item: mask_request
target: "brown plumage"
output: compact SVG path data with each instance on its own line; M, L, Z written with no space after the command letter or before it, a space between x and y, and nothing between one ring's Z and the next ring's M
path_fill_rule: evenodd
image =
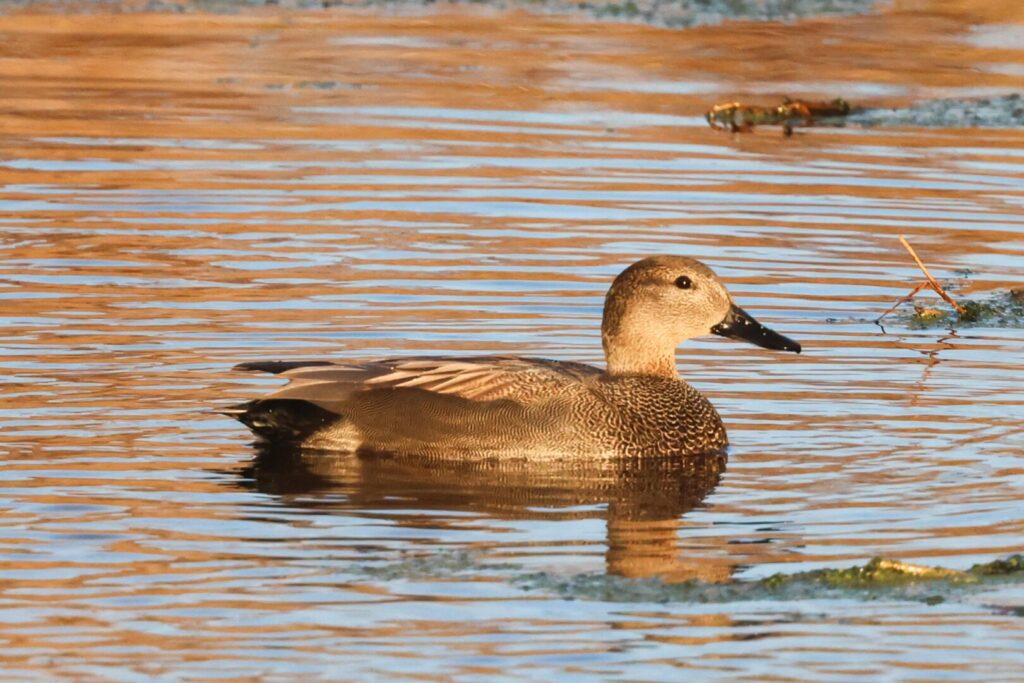
M761 326L734 303L711 269L694 259L664 255L636 262L615 279L606 298L602 334L607 366L605 370L579 363L507 356L402 358L355 364L323 362L261 362L240 364L236 369L274 372L292 381L267 397L225 411L247 425L264 441L337 451L371 451L441 458L547 458L593 456L642 457L716 452L728 445L721 419L709 401L677 375L674 349L684 340L711 333L740 338L765 347L799 352L801 346Z

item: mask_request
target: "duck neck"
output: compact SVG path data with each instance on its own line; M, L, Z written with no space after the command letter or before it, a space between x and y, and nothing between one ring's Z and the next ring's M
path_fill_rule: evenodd
M675 357L675 345L670 343L662 344L659 340L622 335L606 335L602 336L608 375L616 376L627 375L651 375L674 379L679 378Z

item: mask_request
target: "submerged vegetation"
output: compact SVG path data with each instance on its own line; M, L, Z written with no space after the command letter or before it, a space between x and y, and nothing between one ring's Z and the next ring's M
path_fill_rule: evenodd
M936 604L974 592L1024 580L1024 555L1019 555L975 565L965 571L911 564L883 558L875 558L865 564L846 568L828 568L790 574L776 574L760 580L734 580L722 583L711 583L695 580L669 584L658 579L630 579L602 574L591 574L568 577L544 573L535 573L523 578L519 583L525 589L551 591L569 598L600 600L614 602L692 602L699 603L762 600L791 600L833 598L846 598L907 600Z
M796 126L840 127L849 124L865 127L990 128L1010 128L1024 125L1024 96L1015 93L988 98L954 98L922 101L906 107L886 108L853 107L842 98L817 103L785 99L780 106L768 106L731 102L715 105L705 115L711 128L737 133L753 131L756 126L780 125L788 136Z
M914 305L912 312L894 316L896 320L914 329L982 327L1024 327L1024 288L1015 288L1007 291L993 293L981 299L960 299L960 304L965 311L961 314L951 308L943 307L939 308L918 304Z
M777 573L762 579L713 582L697 579L673 583L657 578L631 578L600 572L567 576L560 573L536 572L520 576L512 582L521 589L553 593L568 599L631 603L642 602L720 603L765 600L848 599L879 599L902 600L936 604L958 599L968 595L1024 581L1024 553L975 565L964 571L876 557L864 564L843 568L826 568L789 574ZM506 562L494 564L473 553L459 551L403 558L396 562L359 566L358 572L376 580L441 580L468 573L478 576L500 577L502 572L516 569L517 565ZM1016 606L989 605L993 610L1013 614Z
M875 558L863 565L840 569L824 569L792 575L777 574L767 578L762 582L765 587L772 589L779 588L791 582L798 581L817 583L831 588L848 589L868 589L910 584L915 582L943 580L953 582L975 583L977 579L974 574L944 568L910 564L882 558Z
M939 327L969 327L973 326L1002 327L1019 327L1024 325L1024 288L1013 288L1006 292L996 293L981 300L954 299L946 290L955 288L953 284L942 285L934 278L905 237L901 236L900 240L926 278L874 321L879 324L886 316L897 311L903 303L913 302L913 313L896 319L915 329L923 329ZM914 301L914 297L924 289L932 289L950 308L936 308ZM970 271L964 271L963 275L968 276Z

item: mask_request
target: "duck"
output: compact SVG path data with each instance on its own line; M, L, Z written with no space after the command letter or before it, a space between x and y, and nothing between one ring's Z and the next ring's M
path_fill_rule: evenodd
M693 338L714 335L740 340L771 350L800 353L802 345L766 327L734 303L724 284L707 265L691 257L657 254L631 264L614 279L605 297L601 329L605 366L541 358L501 355L465 356L411 356L363 362L305 361L250 361L234 366L239 371L273 373L290 382L265 396L220 411L247 425L261 445L285 446L307 451L328 451L468 461L678 457L724 452L729 442L720 415L708 399L679 375L675 356L678 345Z

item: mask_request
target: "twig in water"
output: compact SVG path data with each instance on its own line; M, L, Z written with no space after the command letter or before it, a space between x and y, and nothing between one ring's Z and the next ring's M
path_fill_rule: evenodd
M901 299L877 319L876 323L880 322L885 316L891 313L902 304L911 300L922 290L929 287L938 294L941 298L954 307L958 314L962 316L966 314L966 310L960 305L948 294L937 280L933 277L904 236L900 235L899 239L901 243L907 250L926 277L926 281L916 285L912 291Z
M886 316L893 312L901 305L913 299L913 297L926 287L930 286L928 282L922 282L916 286L911 292L900 299L891 307L880 316L875 322L878 323Z
M830 119L848 116L853 111L849 103L840 98L827 102L815 102L785 98L782 105L771 107L752 105L745 105L739 102L731 102L717 105L707 112L706 119L712 128L718 130L727 130L735 133L752 131L756 125L781 125L787 137L792 134L793 127L799 125L813 125L816 117Z
M927 283L941 298L954 307L960 316L965 314L966 310L955 301L929 272L907 240L901 235L899 239L902 244L906 248L926 277L928 282Z

